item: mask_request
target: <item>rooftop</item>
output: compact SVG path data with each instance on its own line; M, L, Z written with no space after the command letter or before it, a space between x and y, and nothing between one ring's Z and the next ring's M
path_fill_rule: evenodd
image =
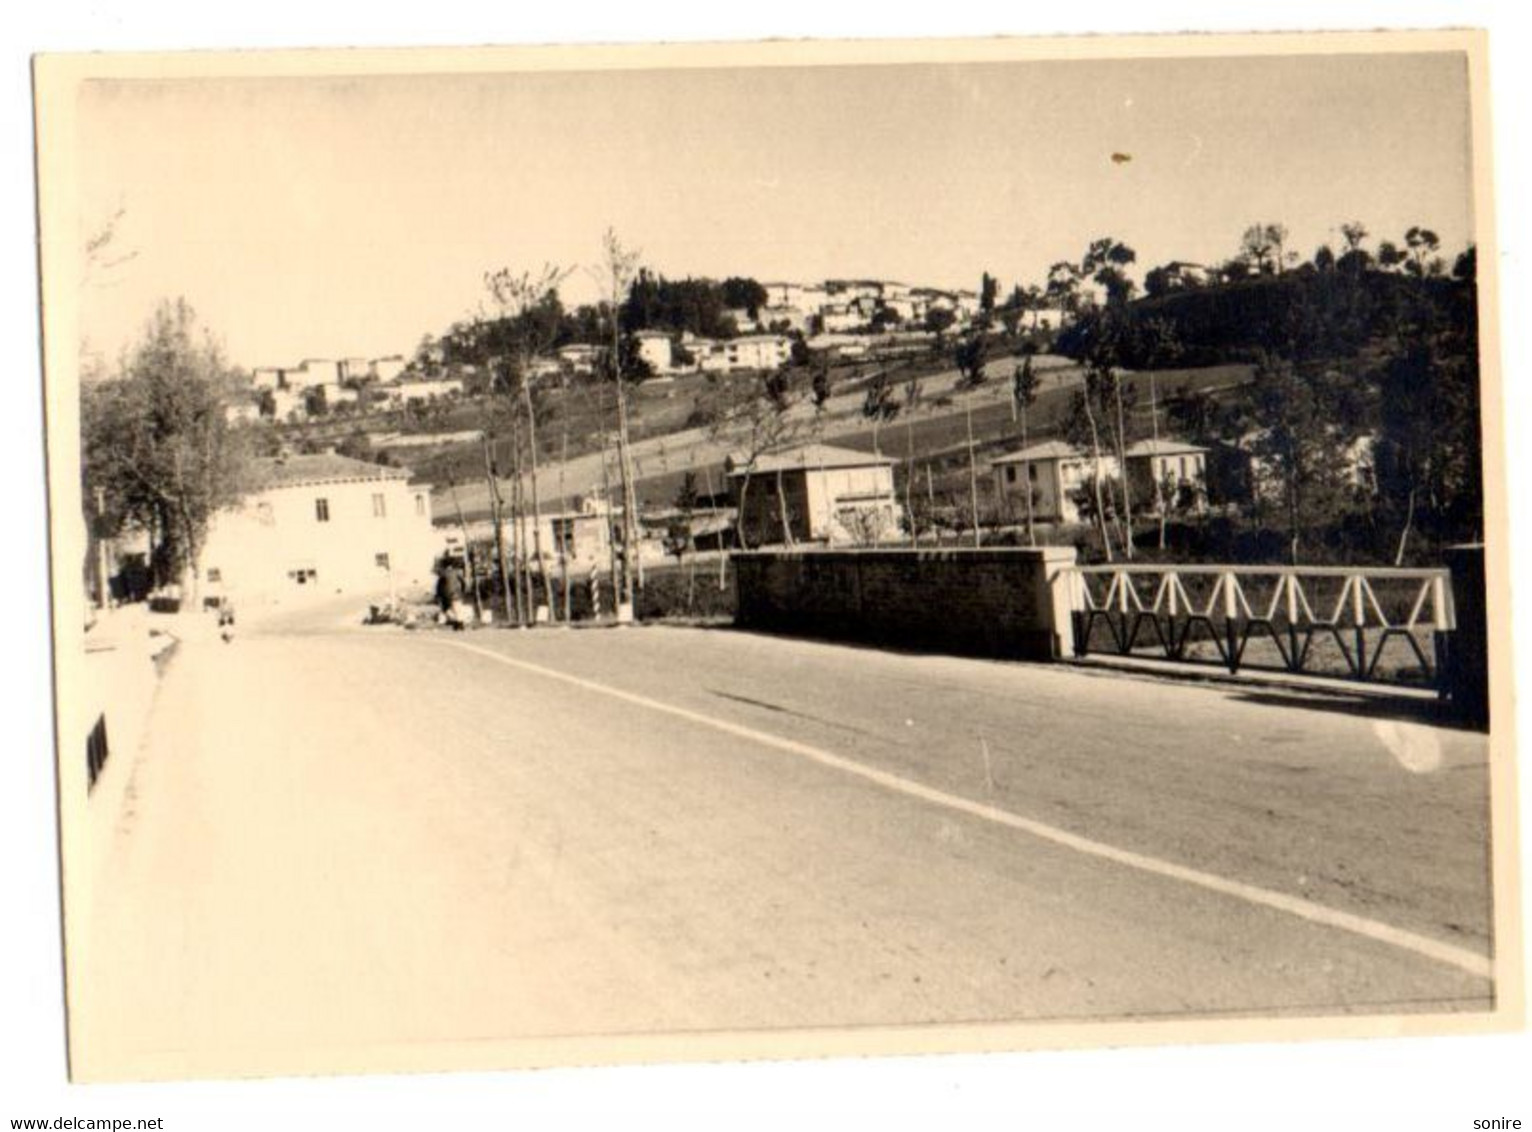
M801 469L816 470L893 465L895 461L886 457L852 449L822 444L810 444L776 453L763 454L757 458L751 471L751 475ZM728 463L730 475L743 476L746 461L738 455L731 455Z
M1065 442L1057 440L1052 440L1035 444L992 460L990 464L1002 464L1083 458L1084 454L1081 450Z
M1204 447L1173 439L1144 439L1127 446L1125 453L1127 457L1176 455L1202 453L1208 450Z
M252 476L253 485L258 490L327 483L390 480L407 480L411 474L406 470L377 464L329 452L254 459Z

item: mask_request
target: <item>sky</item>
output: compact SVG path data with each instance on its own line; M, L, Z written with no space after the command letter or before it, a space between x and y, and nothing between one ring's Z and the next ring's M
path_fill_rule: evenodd
M1139 270L1173 259L1215 263L1233 255L1248 224L1281 221L1304 257L1356 218L1381 240L1423 223L1455 254L1473 232L1466 63L1459 54L1419 54L392 76L88 81L79 94L82 230L121 211L113 246L132 259L92 272L82 297L83 334L108 360L135 338L159 297L184 295L241 366L292 364L303 358L400 354L482 305L486 270L567 267L566 302L594 299L602 233L610 226L654 270L671 277L747 275L763 281L863 277L975 289L985 270L1010 285L1042 282L1052 261L1078 258L1091 238L1110 234L1137 249Z

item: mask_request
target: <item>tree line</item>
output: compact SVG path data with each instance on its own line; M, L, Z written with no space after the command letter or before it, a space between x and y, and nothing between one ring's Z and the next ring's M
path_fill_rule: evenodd
M1429 549L1482 537L1483 498L1475 251L1470 245L1447 266L1434 231L1413 225L1398 243L1385 240L1371 250L1362 223L1342 225L1345 246L1339 255L1322 246L1308 262L1297 262L1281 224L1252 225L1243 235L1239 262L1246 270L1223 273L1224 282L1150 287L1145 298L1108 278L1105 303L1086 305L1055 346L1084 365L1086 382L1071 416L1071 436L1099 454L1102 434L1119 457L1135 428L1143 435L1143 377L1125 371L1243 361L1253 366L1252 382L1242 395L1183 392L1150 407L1149 424L1156 429L1161 419L1184 438L1213 449L1215 458L1237 453L1249 459L1245 501L1257 524L1282 530L1289 561L1324 552L1363 553L1404 563L1418 543ZM1086 505L1109 557L1108 517L1116 517L1118 548L1131 554L1132 498L1102 487L1097 476ZM1132 261L1129 253L1108 251L1095 262Z

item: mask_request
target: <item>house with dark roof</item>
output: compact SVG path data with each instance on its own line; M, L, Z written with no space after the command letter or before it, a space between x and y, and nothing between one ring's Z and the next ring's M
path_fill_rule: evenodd
M729 458L726 469L734 504L740 510L742 534L747 546L802 543L841 545L867 545L899 538L906 520L895 490L892 459L858 450L816 443L761 455L752 461L736 456Z
M229 597L236 605L286 603L307 597L345 593L380 595L427 588L443 541L432 528L429 489L410 483L410 472L329 453L257 459L251 473L251 489L238 505L218 512L211 522L201 559L205 592Z

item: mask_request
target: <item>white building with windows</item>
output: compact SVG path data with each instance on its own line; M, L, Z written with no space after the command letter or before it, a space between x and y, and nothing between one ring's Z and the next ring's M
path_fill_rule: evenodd
M436 378L400 381L390 385L380 387L378 391L390 406L401 406L407 404L423 404L463 396L464 384L460 378Z
M317 386L329 386L338 385L345 376L344 363L330 359L306 358L296 367L285 368L282 372L282 384L286 387L300 390Z
M761 334L726 340L720 343L729 370L774 370L787 363L791 356L791 342L786 336L773 334Z
M557 349L557 358L575 373L594 373L603 349L596 345L584 343L572 343Z
M843 333L863 329L867 324L869 319L856 304L831 304L820 309L820 325L824 333Z
M752 463L736 455L727 460L727 475L735 504L741 511L741 526L747 546L818 542L834 545L870 545L899 538L907 520L896 495L892 459L847 448L821 444L810 444L780 452L762 455Z
M1207 448L1171 439L1144 439L1129 445L1125 451L1126 464L1135 507L1147 507L1156 514L1167 506L1172 510L1205 511L1207 506L1205 464Z
M784 335L772 334L760 334L730 339L716 340L697 338L683 338L682 346L693 356L698 369L704 372L723 373L754 370L766 371L778 369L791 359L791 340Z
M808 328L808 315L797 307L781 305L762 307L759 313L759 321L761 325L774 332L784 330L801 332L806 332Z
M1027 490L1031 491L1031 517L1039 523L1076 523L1082 521L1079 496L1096 473L1096 463L1091 455L1062 441L1050 440L995 459L991 462L997 498L1012 517L1019 520L1027 515ZM1117 479L1118 471L1116 459L1103 453L1099 472L1105 480Z
M410 485L408 472L330 453L257 460L256 487L239 505L219 512L212 521L201 558L205 594L227 596L237 609L342 594L418 593L434 584L433 567L443 545L440 535L433 529L428 487Z
M634 332L638 353L656 375L667 375L676 372L672 339L667 331L645 329Z

